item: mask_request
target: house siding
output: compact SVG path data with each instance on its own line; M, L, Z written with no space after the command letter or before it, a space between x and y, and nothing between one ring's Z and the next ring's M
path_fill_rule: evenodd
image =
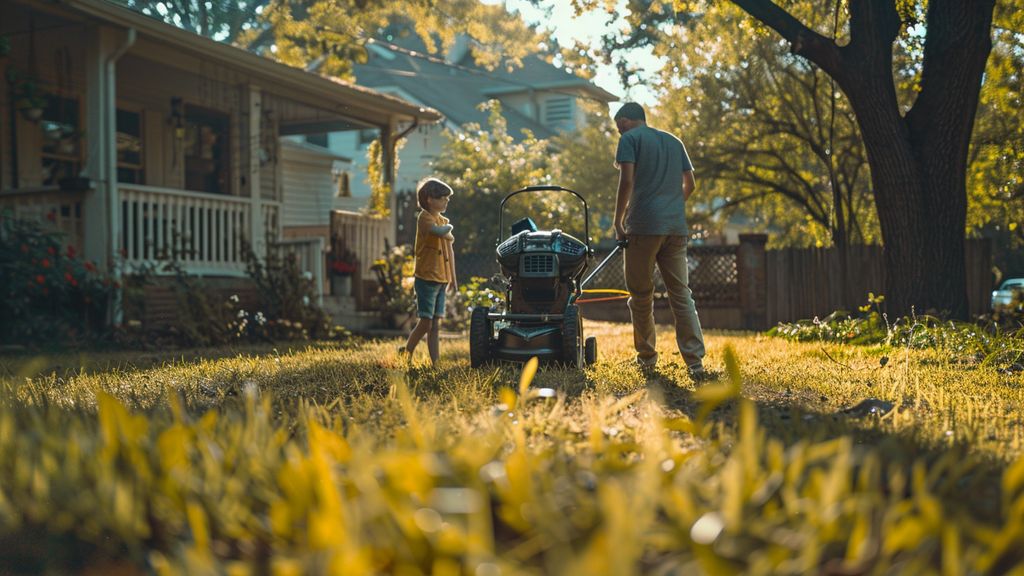
M335 186L331 171L333 158L286 145L281 147L283 187L283 204L282 225L286 227L307 226L329 226L331 209Z

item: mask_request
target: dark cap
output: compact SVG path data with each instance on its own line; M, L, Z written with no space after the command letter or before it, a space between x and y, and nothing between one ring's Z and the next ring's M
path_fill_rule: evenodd
M621 118L632 120L646 121L644 110L640 104L633 102L627 102L618 110L614 116L615 121Z

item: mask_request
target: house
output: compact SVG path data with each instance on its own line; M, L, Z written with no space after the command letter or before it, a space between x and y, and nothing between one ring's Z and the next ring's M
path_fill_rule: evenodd
M488 70L475 64L470 51L471 40L462 34L445 56L429 55L419 36L393 25L383 37L374 39L368 45L366 62L353 65L358 84L440 111L445 121L435 124L420 124L407 136L399 153L401 169L394 188L408 204L418 181L432 174L431 164L442 152L444 141L442 135L445 129L460 132L467 123L487 126L488 112L480 109L480 105L492 99L500 100L510 135L519 138L525 128L539 138L549 138L563 131L575 131L586 121L580 102L585 99L605 104L617 100L617 96L534 55L523 58L523 66L510 71L503 68ZM322 134L311 138L311 142L324 146L336 153L353 159L355 167L366 163L366 145L374 139L373 131L356 132ZM412 241L411 219L415 206L398 205L398 241ZM361 179L353 178L351 182L352 198L366 198L369 194L368 185Z
M9 40L10 54L0 61L9 81L0 95L0 209L13 209L18 216L52 220L85 257L116 271L159 262L175 253L186 271L229 282L245 277L244 243L249 243L261 258L276 249L298 254L320 290L325 286L324 253L330 243L331 211L341 175L352 169L350 158L283 139L290 135L376 131L385 147L383 180L394 181L394 144L404 127L438 122L440 113L397 97L293 68L166 24L104 0L4 0L0 5L0 35ZM348 227L373 242L351 243L369 279L369 268L392 224L353 213L346 215Z

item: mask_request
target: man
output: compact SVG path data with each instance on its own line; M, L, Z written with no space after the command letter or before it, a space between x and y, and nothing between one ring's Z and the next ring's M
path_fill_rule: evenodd
M683 143L674 135L647 126L644 109L637 103L625 103L614 116L620 136L615 160L620 170L615 217L616 234L619 239L629 239L624 259L626 286L631 296L628 301L633 327L637 362L644 367L653 367L658 360L653 309L653 272L656 263L667 289L674 318L677 345L692 378L698 380L706 377L703 365L705 350L702 332L688 281L686 249L688 231L685 218L685 202L695 190L693 169Z

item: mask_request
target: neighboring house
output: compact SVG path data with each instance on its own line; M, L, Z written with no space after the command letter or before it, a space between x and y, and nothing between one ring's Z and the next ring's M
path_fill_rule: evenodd
M371 130L383 135L387 150L403 126L428 124L441 119L437 112L379 92L302 71L174 27L103 0L4 0L0 7L0 34L10 39L11 53L0 65L31 78L42 100L38 110L28 109L24 84L9 84L0 94L0 209L13 208L17 215L53 221L89 260L120 270L158 262L176 252L187 272L237 280L246 276L242 242L249 242L261 258L274 248L301 254L303 265L324 284L324 250L329 245L332 207L344 173L352 168L348 158L282 139L289 135ZM347 223L373 230L374 241L348 246L360 253L366 279L391 224L350 213ZM393 160L385 158L384 180L394 181Z
M492 99L500 100L510 135L521 139L523 129L530 130L537 138L549 138L563 131L575 131L586 119L579 102L587 98L605 104L617 100L617 96L536 56L524 57L522 67L510 72L502 68L490 71L476 65L469 50L470 41L462 35L445 56L430 56L418 36L412 33L403 36L394 35L391 40L377 39L368 44L366 62L353 65L358 84L437 110L444 115L444 123L415 126L407 136L398 155L400 160L395 188L396 192L411 192L419 180L432 174L431 164L442 152L444 141L442 134L446 128L458 132L469 122L487 127L488 113L479 106ZM316 142L343 156L352 158L354 168L366 164L366 145L376 137L372 131L317 135ZM362 178L353 178L350 183L353 198L369 197L369 188Z

